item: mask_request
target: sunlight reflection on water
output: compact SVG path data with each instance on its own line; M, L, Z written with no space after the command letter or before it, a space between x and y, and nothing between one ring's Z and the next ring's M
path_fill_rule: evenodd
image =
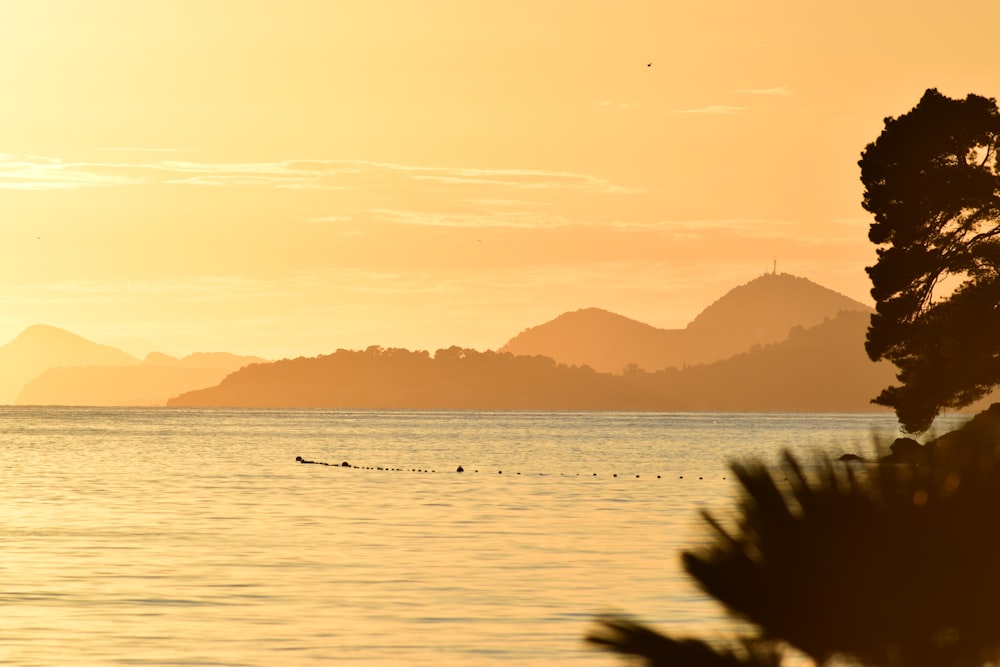
M860 449L874 427L894 436L891 419L866 415L690 415L587 413L482 413L0 408L3 557L0 573L0 663L14 665L303 665L353 663L368 665L616 665L618 660L585 647L582 638L597 613L625 611L674 634L719 633L736 628L682 575L678 554L704 536L698 508L724 509L735 488L727 476L726 460L754 454L775 460L778 450L854 439L839 450ZM297 464L294 456L337 464L346 459L358 468Z

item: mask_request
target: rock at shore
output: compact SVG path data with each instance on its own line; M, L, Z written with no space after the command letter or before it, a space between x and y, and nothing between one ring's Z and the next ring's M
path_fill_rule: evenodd
M890 447L890 453L880 458L879 463L919 465L927 463L942 456L959 455L963 458L976 457L1000 458L1000 403L994 403L990 407L976 415L960 428L944 434L922 445L913 438L904 437L896 439Z

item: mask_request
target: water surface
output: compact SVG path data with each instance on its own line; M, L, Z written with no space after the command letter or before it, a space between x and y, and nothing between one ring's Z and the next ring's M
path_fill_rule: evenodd
M689 582L678 566L678 554L706 536L697 512L704 507L724 514L735 488L726 467L732 458L759 457L775 462L782 448L810 455L814 448L869 453L873 437L887 442L897 435L894 419L881 415L590 413L30 408L0 408L0 663L11 665L455 665L619 665L619 660L586 647L582 640L596 613L625 610L673 634L731 633L736 626ZM338 464L347 460L353 467L296 464L295 457Z

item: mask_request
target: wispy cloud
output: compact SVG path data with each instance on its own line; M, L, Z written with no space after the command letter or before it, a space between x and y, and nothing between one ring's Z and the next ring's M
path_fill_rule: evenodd
M0 189L47 190L95 187L121 186L141 182L136 179L109 169L105 166L83 163L64 162L58 159L37 157L19 158L9 155L1 155L0 160Z
M307 218L305 222L313 224L333 224L352 221L354 219L350 216L340 215L331 215L327 216L322 216Z
M552 209L549 203L517 200L470 200L448 200L449 210L430 208L398 208L378 207L352 210L349 214L341 212L308 218L305 222L315 224L365 223L454 228L502 228L518 230L549 229L601 230L625 233L668 235L680 239L716 237L722 234L744 238L800 238L802 233L800 225L792 220L761 218L650 219L603 218L599 215L569 216ZM464 204L464 209L454 210L455 203Z
M565 172L550 172L523 170L480 170L458 169L429 174L425 173L412 175L415 180L428 180L446 183L533 190L574 190L597 191L607 193L636 193L638 189L616 185L606 180L587 175Z
M162 147L103 147L98 149L100 152L115 152L138 153L186 153L199 151L201 149L174 148Z
M746 107L742 106L722 105L709 105L703 107L679 110L678 113L693 114L724 115L730 115L739 113L745 111Z
M435 212L409 211L388 209L373 209L371 212L377 221L399 224L455 228L487 228L548 229L570 226L571 222L566 217L529 211L515 211L455 214Z
M732 115L741 113L748 110L747 106L740 105L718 104L704 105L706 106L688 108L679 110L678 113L691 114L714 115ZM778 86L777 87L744 89L736 89L731 92L744 95L769 96L773 97L790 96L794 94L787 86Z
M75 305L84 304L125 304L155 296L188 303L226 301L272 297L288 297L297 294L294 284L232 276L193 276L193 277L123 282L115 281L57 281L21 285L0 296L0 304L28 303L33 304L48 304L71 303Z
M223 163L167 160L145 162L69 162L47 157L20 157L0 153L0 189L67 189L145 184L190 185L208 187L263 187L305 189L342 189L362 186L390 177L406 179L415 182L430 181L452 185L524 190L573 190L617 194L638 191L592 175L561 171L431 166L357 160L288 160L269 162Z
M754 218L730 218L726 219L680 220L663 220L651 222L639 222L617 221L604 225L627 231L664 233L679 238L691 239L722 234L727 234L743 238L779 238L794 235L800 231L798 226L791 221Z
M497 198L470 198L464 201L471 205L483 207L500 207L551 206L551 202L541 202L535 201L533 202L521 199L505 198L501 199Z
M548 229L601 230L626 233L666 235L679 240L714 238L725 235L746 239L801 238L801 229L796 223L786 220L751 218L704 219L643 221L618 219L610 220L570 218L566 216L527 208L472 210L464 212L445 212L430 210L412 210L376 208L367 210L362 216L349 218L335 215L310 219L309 222L356 222L364 217L376 223L449 228L504 228L518 230Z
M832 220L827 224L810 225L808 233L804 233L801 224L792 220L753 218L721 218L716 219L666 220L634 222L617 220L613 222L589 223L593 227L613 228L628 233L655 233L680 242L699 242L707 240L719 241L728 238L731 243L739 241L778 241L791 242L799 246L844 245L864 245L868 243L863 234L858 234L856 221ZM576 222L575 226L579 227L588 224Z
M790 96L795 94L786 86L779 86L777 87L749 89L738 89L733 92L744 94L749 94L771 96Z

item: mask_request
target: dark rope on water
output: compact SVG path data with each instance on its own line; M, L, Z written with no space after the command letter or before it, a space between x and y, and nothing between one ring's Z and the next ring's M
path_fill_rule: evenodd
M335 464L326 462L308 460L300 456L296 456L295 461L301 464L308 464L365 470L399 472L434 473L438 471L431 469L420 469L416 468L408 469L379 466L362 466L352 465L347 460L339 464ZM459 465L454 472L458 473L462 473L466 471L463 466ZM616 473L612 473L612 478L617 478L620 476ZM544 476L548 473L533 473L539 476ZM641 478L641 474L634 474L635 479ZM663 475L657 474L655 479L661 479ZM591 477L599 477L598 473L594 472ZM497 474L503 474L503 470L497 470ZM699 476L697 480L703 480L704 476ZM581 476L581 473L577 473L571 476ZM680 474L679 479L684 479L684 476ZM479 473L478 468L472 473ZM516 472L515 475L521 475L521 472ZM566 473L561 473L562 476L566 476ZM726 480L725 475L721 479Z

